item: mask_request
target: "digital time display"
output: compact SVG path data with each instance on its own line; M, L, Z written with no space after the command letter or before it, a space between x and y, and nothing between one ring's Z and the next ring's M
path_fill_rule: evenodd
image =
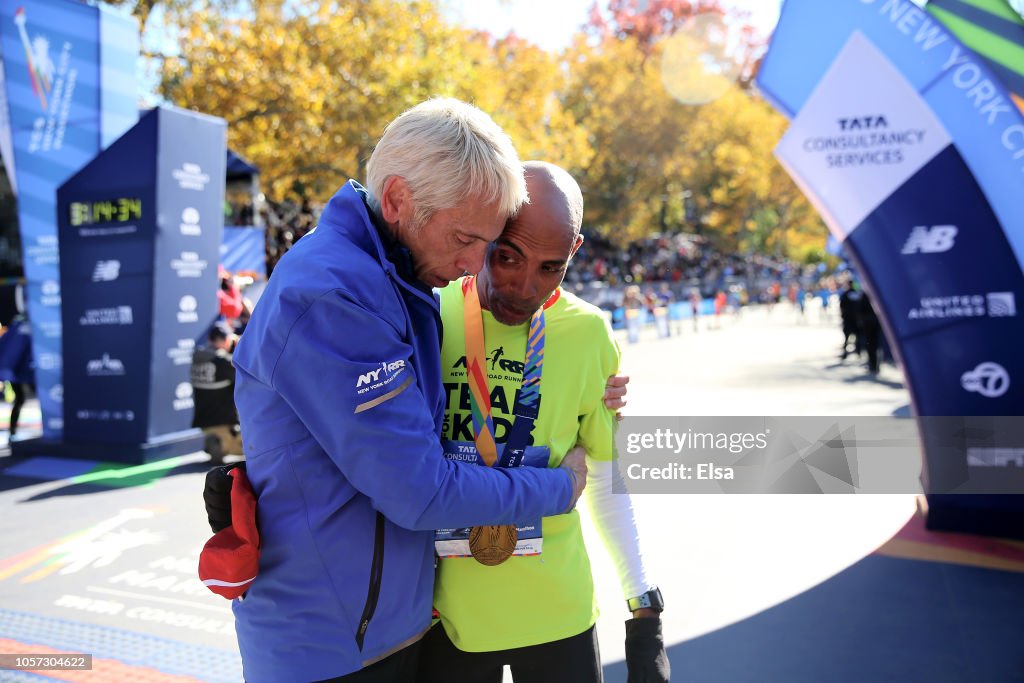
M137 197L120 197L115 199L78 202L71 202L69 207L70 223L72 227L95 224L110 223L122 223L142 219L142 199Z

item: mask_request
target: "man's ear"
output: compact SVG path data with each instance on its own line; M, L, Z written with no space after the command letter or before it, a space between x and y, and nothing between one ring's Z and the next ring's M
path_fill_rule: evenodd
M405 179L399 176L391 176L385 182L380 202L382 216L385 222L391 224L408 222L412 215L412 198L411 191Z
M584 238L582 234L578 234L570 253L568 260L571 260L575 255L584 242Z

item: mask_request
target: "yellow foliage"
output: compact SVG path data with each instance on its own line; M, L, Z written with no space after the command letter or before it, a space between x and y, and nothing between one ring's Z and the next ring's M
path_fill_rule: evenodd
M660 45L642 46L629 37L596 42L581 33L570 48L556 56L515 37L500 39L450 24L432 0L314 0L296 5L277 0L259 0L247 12L199 10L180 13L180 58L165 61L161 86L163 95L174 103L225 118L229 124L229 144L261 168L264 190L276 200L302 195L324 202L347 178L364 179L367 158L387 123L404 110L431 96L456 96L485 109L509 133L523 159L545 159L570 168L584 189L587 226L623 243L656 232L697 232L724 249L753 249L792 253L823 243L825 231L818 217L771 155L788 123L765 103L734 86L706 105L683 104L665 89L668 83L676 94L694 80L693 74L663 74Z

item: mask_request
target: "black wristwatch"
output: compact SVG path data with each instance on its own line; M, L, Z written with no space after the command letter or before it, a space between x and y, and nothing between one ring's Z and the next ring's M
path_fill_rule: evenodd
M651 609L659 613L663 612L664 608L664 602L663 597L659 588L655 587L641 595L627 600L627 605L630 612L640 609L645 608Z

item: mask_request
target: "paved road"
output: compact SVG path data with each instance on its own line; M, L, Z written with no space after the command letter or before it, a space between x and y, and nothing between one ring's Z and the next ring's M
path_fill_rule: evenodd
M915 495L634 495L638 521L655 580L662 586L670 609L663 619L667 642L677 643L733 623L783 601L825 580L873 551L898 531L915 512ZM639 344L630 345L622 335L623 370L631 376L629 407L623 412L630 416L670 416L674 415L879 416L906 413L910 400L897 367L885 364L876 378L852 356L844 363L837 358L842 338L838 323L814 308L801 317L794 308L782 304L771 311L757 307L719 322L703 319L695 333L690 320L681 325L678 336L658 340L653 329L645 331ZM624 658L622 621L626 616L614 573L592 528L586 530L602 607L599 631L604 661Z

